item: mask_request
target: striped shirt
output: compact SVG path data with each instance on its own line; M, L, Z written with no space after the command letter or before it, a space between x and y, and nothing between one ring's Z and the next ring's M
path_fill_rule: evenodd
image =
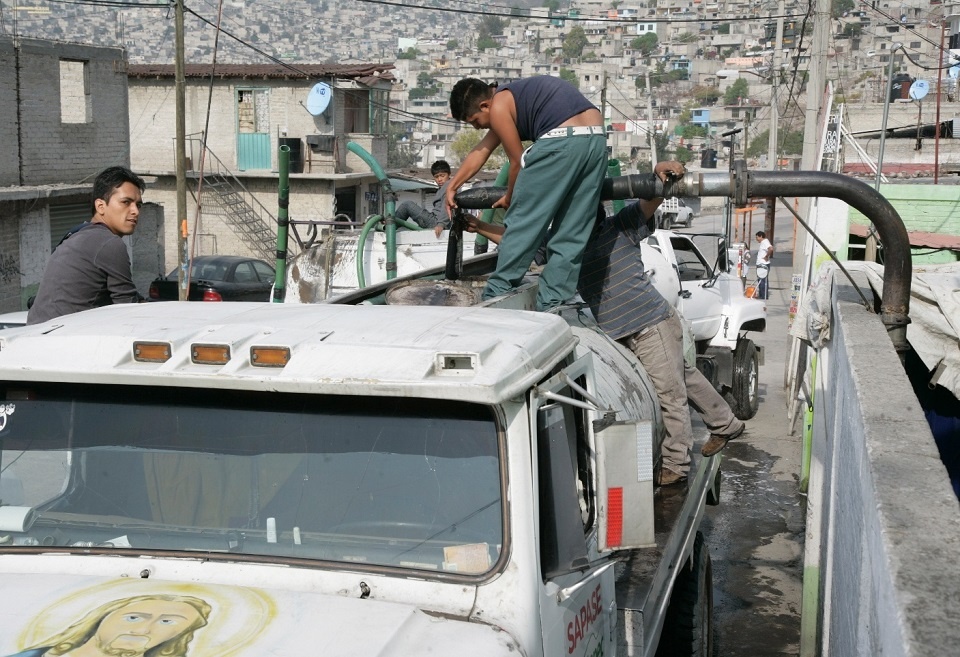
M662 321L670 315L671 308L644 271L640 244L649 234L638 204L631 204L615 215L597 222L584 253L578 288L581 296L590 307L601 329L612 338L618 340L637 333Z

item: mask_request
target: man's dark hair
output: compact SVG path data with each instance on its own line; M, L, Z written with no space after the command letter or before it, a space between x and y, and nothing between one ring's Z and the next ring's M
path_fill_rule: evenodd
M764 231L757 231L756 236L762 239L765 239L766 236Z
M435 176L440 173L445 173L450 174L452 171L450 165L444 160L438 160L433 163L431 167L431 175Z
M94 183L91 200L91 207L92 215L96 214L95 200L100 199L108 202L117 188L125 183L131 183L138 187L142 195L145 190L145 182L128 168L119 166L114 166L103 170L97 176Z
M478 111L480 102L488 99L493 96L496 84L489 84L475 78L464 78L455 84L451 93L450 100L451 115L455 120L465 121L470 116Z

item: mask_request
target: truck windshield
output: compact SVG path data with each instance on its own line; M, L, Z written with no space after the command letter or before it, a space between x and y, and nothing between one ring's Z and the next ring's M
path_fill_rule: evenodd
M31 546L100 548L139 551L195 551L230 560L232 554L351 563L351 569L380 566L474 575L489 571L497 561L504 541L499 431L491 408L458 402L375 397L343 397L122 386L6 385L0 416L0 551Z

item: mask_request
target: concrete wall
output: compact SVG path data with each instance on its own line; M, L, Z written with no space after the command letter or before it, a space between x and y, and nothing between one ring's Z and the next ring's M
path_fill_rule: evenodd
M815 385L814 448L807 533L808 565L804 579L819 572L820 619L818 654L844 656L937 656L955 654L960 641L960 624L956 619L960 588L960 510L923 413L878 316L865 312L853 290L839 278L835 280L832 339L819 353ZM811 568L808 556L820 552L820 561Z
M222 254L261 257L248 242L227 220L217 202L213 192L208 189L201 199L203 211L199 227L195 255ZM332 220L334 216L334 181L293 174L290 178L289 217L293 220ZM164 246L163 269L167 273L177 265L176 185L174 176L158 176L147 190L143 198L162 207L166 218L162 242ZM265 175L261 177L241 176L243 184L275 217L278 213L278 183L275 177ZM187 195L187 214L192 236L196 213L196 203L192 194ZM298 253L292 231L290 237L291 254ZM340 185L348 186L348 181L339 181ZM303 237L307 237L305 229L300 229ZM362 185L358 179L351 184ZM275 234L277 226L271 226Z
M337 153L311 153L312 166L309 173L328 174L369 170L364 162L345 148L349 138L357 141L380 162L386 162L386 137L369 135L364 133L345 135L345 94L354 89L365 92L369 88L346 81L338 81L331 106L320 116L312 116L304 105L315 80L221 78L214 81L212 98L210 102L208 147L230 171L237 172L237 89L263 89L267 90L269 131L271 142L271 170L277 170L278 137L304 139L307 134L338 135ZM145 172L174 171L175 99L173 80L168 78L151 79L131 77L129 81L130 112L129 129L133 169ZM207 126L207 110L210 93L208 81L190 77L185 90L186 130L188 135L200 135ZM199 169L199 150L188 154L194 169ZM304 142L301 146L305 158L307 146Z

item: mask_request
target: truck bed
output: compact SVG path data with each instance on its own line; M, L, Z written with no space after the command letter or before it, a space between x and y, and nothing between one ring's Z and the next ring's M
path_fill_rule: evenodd
M672 587L678 571L690 556L705 504L716 504L719 498L720 457L703 458L695 451L687 486L660 487L655 490L655 547L633 550L616 565L616 598L621 617L634 615L634 622L642 622L643 637L658 637L662 629L661 623L669 598L668 592ZM652 657L657 641L646 641L642 644L654 647L648 655Z

